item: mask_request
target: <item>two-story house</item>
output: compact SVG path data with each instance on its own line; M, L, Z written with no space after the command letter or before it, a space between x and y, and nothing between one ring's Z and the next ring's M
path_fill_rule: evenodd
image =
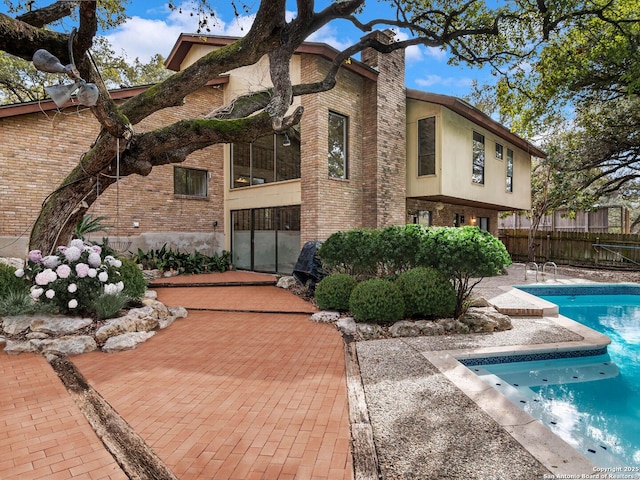
M369 49L361 54L361 61L351 60L339 72L337 84L332 90L296 98L293 104L306 107L300 124L285 134L269 135L249 144L215 145L194 153L182 164L156 167L148 177L127 177L101 194L90 212L109 217L112 228L108 235L130 239L131 250L168 247L212 253L224 249L232 251L234 267L269 272L291 272L304 241L323 240L335 231L361 227L380 227L415 222L431 225L476 225L497 234L499 211L529 209L531 156L544 157L544 153L470 105L458 99L404 88L404 51L384 55ZM59 109L50 101L0 107L0 203L0 256L25 256L28 232L46 195L54 190L92 142L100 127L87 111L75 106ZM270 87L267 58L257 64L228 72L185 99L184 105L160 111L133 128L139 131L187 117L203 116L246 92ZM337 52L326 44L306 43L296 53L290 66L293 84L321 80ZM178 72L209 51L232 42L232 38L182 34L167 59L167 67ZM125 99L140 89L113 91L114 99ZM373 32L382 39L389 39L383 32Z

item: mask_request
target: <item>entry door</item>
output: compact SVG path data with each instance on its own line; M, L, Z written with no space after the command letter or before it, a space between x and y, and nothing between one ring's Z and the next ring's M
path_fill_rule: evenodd
M300 251L300 206L294 206L250 209L232 211L232 252L233 264L235 268L263 272L291 274Z

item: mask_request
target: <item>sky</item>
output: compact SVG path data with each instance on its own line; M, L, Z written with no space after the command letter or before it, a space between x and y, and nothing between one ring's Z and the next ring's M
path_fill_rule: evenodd
M116 29L104 33L117 53L126 55L130 59L138 58L145 63L155 54L160 54L167 58L180 33L195 33L197 29L197 16L189 15L190 8L188 3L173 2L182 7L182 14L170 11L165 0L131 0L127 6L127 14L131 17L127 22ZM447 53L440 49L417 46L406 49L406 87L432 92L462 97L470 93L473 80L490 81L491 76L487 71L447 65ZM251 25L252 16L235 17L229 1L217 0L210 0L216 12L217 23L211 27L211 35L242 36ZM363 34L345 21L331 22L307 39L311 41L325 43L338 49L342 49L358 40ZM377 0L367 2L363 14L358 16L362 20L384 17L393 18L393 12L388 5ZM35 6L44 6L54 2L53 0L37 0ZM317 0L316 12L330 0ZM260 0L244 0L244 3L257 6ZM6 11L5 5L0 3L0 11ZM398 38L404 38L401 31Z

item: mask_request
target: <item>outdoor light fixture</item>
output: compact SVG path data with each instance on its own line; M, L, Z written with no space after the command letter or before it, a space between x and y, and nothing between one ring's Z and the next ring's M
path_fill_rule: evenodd
M291 144L291 142L287 133L284 133L284 139L282 145L286 147L290 146Z
M80 77L74 63L64 66L57 57L44 49L39 49L34 54L32 60L34 66L37 70L48 73L58 73L65 74L76 81L72 84L63 84L44 87L47 93L58 107L62 107L71 97L76 90L78 90L77 97L79 104L87 106L95 106L99 96L99 92L97 86L92 83L88 83Z

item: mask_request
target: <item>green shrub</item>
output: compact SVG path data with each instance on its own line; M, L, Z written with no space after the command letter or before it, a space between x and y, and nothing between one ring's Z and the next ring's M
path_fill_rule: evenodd
M27 289L23 290L9 290L4 296L0 297L0 316L29 315L38 311L39 304L36 304L29 293Z
M381 274L391 278L396 277L400 274L417 266L416 259L416 255L419 250L422 241L425 235L425 227L415 224L409 224L402 226L390 226L382 229L376 239L376 250L380 252L379 256L381 263L379 270Z
M129 302L129 297L122 292L114 294L103 294L98 297L92 302L91 307L92 311L98 319L107 319L115 317Z
M421 242L418 260L421 266L431 266L444 273L452 282L457 295L456 310L454 314L457 318L463 311L465 302L469 297L474 287L483 277L501 274L505 267L511 264L511 260L503 243L488 232L475 227L437 227L427 229L425 239Z
M437 317L449 317L454 314L456 306L456 293L447 277L437 270L432 268L416 268L403 273L398 277L396 284L402 293L405 305L405 316L410 317L430 318Z
M317 253L318 257L321 261L323 271L328 274L337 273L346 273L357 279L366 279L376 277L378 273L378 268L381 262L381 253L377 239L380 230L370 229L352 229L354 230L336 232L323 242Z
M28 282L23 278L16 277L16 268L6 264L0 264L0 299L4 298L8 294L13 291L29 291L28 286Z
M356 321L361 322L391 323L401 319L404 314L404 301L401 293L397 286L391 282L379 279L371 279L359 283L354 289L350 297L349 304L351 313Z
M142 272L136 263L131 260L123 258L124 259L120 259L122 264L119 271L120 273L120 280L125 284L122 293L131 299L137 300L143 297L147 287L147 283Z
M345 311L349 310L349 299L351 294L358 282L352 276L345 274L334 274L323 278L317 285L315 291L315 297L318 307L322 310L330 310Z

